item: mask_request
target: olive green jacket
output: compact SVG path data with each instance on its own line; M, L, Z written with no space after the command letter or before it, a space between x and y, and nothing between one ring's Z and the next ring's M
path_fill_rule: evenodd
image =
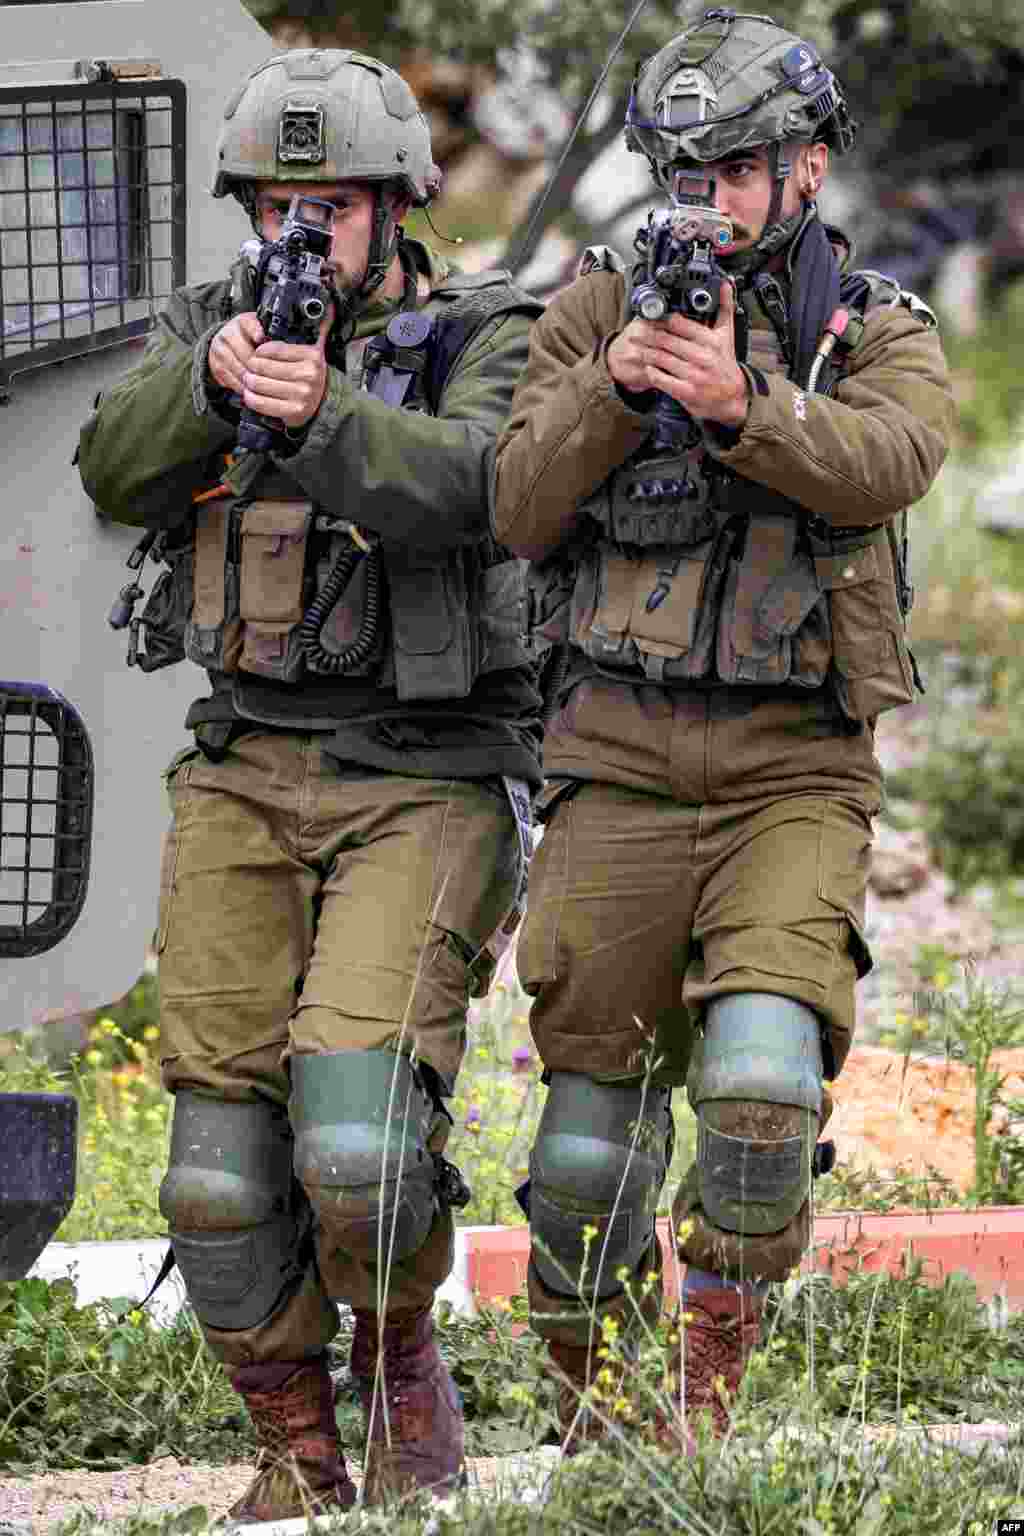
M725 449L709 433L706 441L714 457L744 477L783 494L838 527L877 523L895 517L925 494L946 458L955 416L950 381L937 331L902 305L872 309L834 397L806 396L785 376L769 376L767 394L753 393L746 422L736 445ZM578 279L552 301L532 332L528 366L516 389L510 419L498 443L495 535L517 553L535 561L552 552L574 532L583 503L653 432L653 414L632 409L620 396L604 361L608 344L621 329L625 279L620 273L599 271Z
M251 492L272 483L274 496L308 496L326 512L370 529L389 542L438 552L490 540L495 442L525 362L534 310L505 311L483 322L451 366L434 415L396 408L360 389L360 342L384 329L402 301L373 303L363 314L343 360L328 349L328 382L324 399L298 451L284 458L271 453ZM138 363L102 397L81 431L78 460L84 486L103 514L125 524L172 529L189 519L194 494L217 483L238 429L207 373L211 339L231 315L256 308L241 262L230 278L174 292ZM328 745L341 758L380 771L477 778L504 773L539 784L539 702L532 665L480 675L466 699L404 703L372 678L311 678L294 687L247 676L242 697L238 678L210 672L212 695L193 704L186 724L199 728L335 729ZM435 292L457 273L423 245L408 240L418 268L429 278L432 308Z
M281 462L288 475L320 505L393 540L408 540L423 548L448 546L488 534L495 437L507 416L513 387L525 364L531 320L523 314L511 314L481 328L447 380L436 417L397 410L365 393L338 368L330 367L327 392L300 451ZM141 361L104 395L82 430L78 466L87 492L106 516L128 524L172 528L188 514L193 493L217 478L213 465L234 443L235 426L214 409L207 391L206 362L211 339L230 316L254 305L234 284L225 280L177 290L158 320ZM452 270L432 252L413 241L409 243L434 290ZM398 306L375 303L360 319L356 340L381 331Z
M955 421L951 385L936 328L908 299L867 309L861 341L850 354L833 396L805 394L781 370L759 375L739 438L707 427L704 435L709 454L749 481L785 495L838 529L885 524L925 494L944 461ZM607 347L626 322L626 277L616 271L593 270L556 296L531 331L529 364L515 391L511 415L497 446L494 534L515 553L538 562L587 536L587 507L608 478L649 441L655 425L653 410L636 409L620 394L606 366ZM636 678L616 678L573 647L557 710L551 717L544 745L544 769L549 776L597 779L673 796L676 782L665 758L665 721L685 693L702 690L702 683L636 686ZM880 777L870 729L856 747L839 735L819 744L815 770L830 784L854 780L872 797ZM822 710L822 704L810 692L776 689L773 718ZM757 793L756 772L748 792Z

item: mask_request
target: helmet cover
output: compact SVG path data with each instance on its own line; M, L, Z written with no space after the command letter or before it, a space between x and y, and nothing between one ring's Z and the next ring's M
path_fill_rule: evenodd
M245 79L227 103L217 147L214 197L237 193L242 185L260 180L331 183L349 180L398 183L415 206L425 206L440 192L441 172L433 161L428 126L410 86L395 70L368 55L341 49L296 49L272 57Z
M839 81L823 62L816 47L764 16L743 14L719 8L706 10L695 23L638 67L627 112L625 139L629 150L645 154L661 182L670 164L681 159L708 163L747 149L785 141L824 142L841 154L852 146L856 131Z

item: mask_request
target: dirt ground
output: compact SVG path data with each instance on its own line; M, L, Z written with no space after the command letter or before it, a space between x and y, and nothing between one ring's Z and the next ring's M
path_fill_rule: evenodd
M240 1496L255 1472L251 1463L217 1467L200 1464L183 1464L168 1456L144 1468L133 1468L113 1473L62 1471L26 1479L0 1479L0 1536L7 1536L7 1522L39 1536L86 1508L104 1522L140 1515L179 1512L195 1505L204 1505L212 1521ZM528 1456L468 1459L469 1489L508 1494L536 1490L557 1458L557 1448L545 1446ZM360 1472L350 1464L349 1471L357 1485L361 1481Z

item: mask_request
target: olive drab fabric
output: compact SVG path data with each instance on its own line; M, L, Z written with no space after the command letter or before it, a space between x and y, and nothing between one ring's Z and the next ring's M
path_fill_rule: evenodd
M364 365L399 305L372 303L360 317L345 356L331 356L326 397L301 446L289 458L270 457L257 480L238 497L215 495L235 435L229 409L209 386L205 360L212 337L229 316L254 307L247 263L239 261L228 280L176 292L138 366L104 396L81 434L80 468L87 490L110 517L166 530L183 548L174 565L182 653L208 671L213 693L189 712L190 726L236 722L324 730L339 726L339 752L374 768L478 776L498 771L539 783L533 669L521 639L526 564L497 546L487 523L495 439L526 356L528 328L541 307L499 273L468 277L450 270L416 242L407 241L427 291L417 312L434 324L431 363L401 411L364 388ZM325 507L337 518L340 499L344 521L367 528L378 541L382 574L376 644L343 676L313 671L301 641L301 622L349 536L323 528ZM323 646L336 651L353 640L370 597L364 562L323 626ZM374 468L359 478L347 473L352 454Z
M851 727L913 697L914 674L905 639L891 524L927 488L945 457L953 410L946 367L929 311L882 280L867 282L864 317L827 402L791 383L777 339L749 288L740 295L751 325L751 397L747 422L734 444L708 429L687 462L651 458L652 413L634 409L618 394L602 358L608 340L625 324L625 277L597 269L557 297L536 328L528 367L499 447L496 531L534 559L532 607L546 644L563 636L571 643L567 691L585 675L676 685L782 687L794 698L828 684ZM606 750L634 729L605 714L598 740L585 745L560 728L547 740L546 771L622 781ZM683 477L691 481L688 499L651 501L643 487Z

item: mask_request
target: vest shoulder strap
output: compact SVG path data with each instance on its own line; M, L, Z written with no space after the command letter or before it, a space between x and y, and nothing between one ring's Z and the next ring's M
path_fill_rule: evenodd
M860 342L865 317L875 309L902 306L929 328L936 327L939 321L930 306L916 294L902 288L895 278L871 269L863 269L844 274L841 281L841 301L850 311L855 324L853 332L844 337L844 350L850 352Z
M435 413L448 378L482 327L491 320L512 313L523 314L535 319L545 310L542 302L514 283L509 272L499 270L481 274L464 274L449 279L431 294L431 300L440 299L442 305L437 309L435 335L428 366L424 379L424 393L431 412Z

